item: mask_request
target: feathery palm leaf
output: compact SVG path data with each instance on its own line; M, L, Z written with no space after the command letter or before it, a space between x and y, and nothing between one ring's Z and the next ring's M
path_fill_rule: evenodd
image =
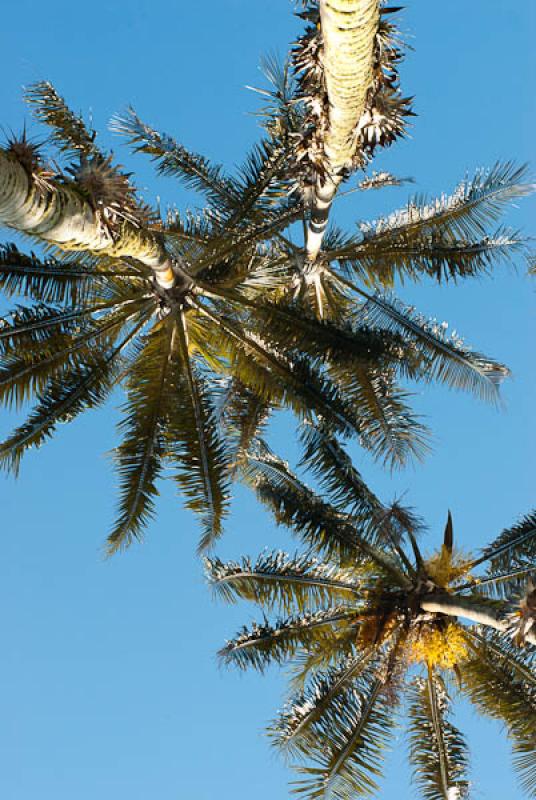
M466 775L468 760L466 744L461 733L448 719L451 703L446 687L441 677L429 669L426 678L416 678L410 690L409 714L410 718L410 760L414 769L414 779L426 800L452 800L453 796L459 800L468 797L469 785Z

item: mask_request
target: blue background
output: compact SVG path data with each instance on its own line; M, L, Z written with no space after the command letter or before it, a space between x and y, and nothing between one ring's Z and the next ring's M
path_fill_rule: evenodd
M283 700L284 676L275 670L264 677L219 669L215 653L226 637L255 616L253 607L227 607L212 601L195 554L197 532L194 520L182 510L170 484L163 484L157 521L147 531L146 543L108 561L103 558L102 543L113 517L115 482L107 453L116 442L117 410L109 406L62 428L53 443L26 458L19 481L1 478L0 595L0 796L6 800L178 800L274 799L287 796L290 774L261 731ZM28 114L21 101L21 86L50 78L74 108L90 115L102 138L137 175L146 197L183 204L192 200L170 180L155 181L147 161L133 158L106 129L110 116L132 102L143 119L232 168L256 137L255 96L242 87L263 82L256 66L263 51L284 53L300 28L287 0L229 0L192 4L160 0L82 4L58 0L17 0L2 8L0 110L5 132L20 130ZM424 464L390 477L356 449L353 455L372 485L386 500L401 492L431 524L430 543L440 535L448 508L452 509L458 543L469 549L479 546L532 507L534 473L534 284L520 263L518 271L500 265L492 277L446 288L405 285L401 297L457 329L474 347L510 364L514 376L503 388L504 408L499 411L470 397L437 388L419 388L414 402L433 428L436 448ZM413 47L402 70L404 93L415 95L418 115L410 138L384 154L374 165L416 177L418 191L434 193L452 189L465 172L510 156L523 163L532 157L535 118L533 98L535 5L504 0L450 0L449 4L411 0L401 22ZM520 798L501 727L480 721L463 705L457 717L472 742L474 798ZM289 544L247 493L239 489L219 552L224 558ZM347 225L392 210L405 201L406 188L341 198L336 211L337 222ZM407 746L400 730L379 797L414 797L405 766ZM532 197L508 217L513 226L534 232ZM288 453L289 421L281 418L274 427L274 447ZM8 431L15 418L2 411L0 434Z

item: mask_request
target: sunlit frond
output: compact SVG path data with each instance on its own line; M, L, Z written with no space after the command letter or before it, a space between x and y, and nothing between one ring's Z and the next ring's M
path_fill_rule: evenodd
M328 565L308 556L289 556L284 552L262 554L254 564L248 557L239 562L224 563L218 559L206 559L206 564L209 581L215 593L228 602L234 602L238 599L246 599L257 603L268 609L278 608L284 613L292 613L329 602L358 601L360 585L355 569L345 569Z
M440 676L429 668L426 678L415 677L409 690L410 742L410 761L413 767L415 781L424 800L463 800L469 796L469 783L467 777L468 761L467 746L462 735L449 719L451 702L446 686Z
M534 745L536 738L536 680L534 672L534 653L529 651L527 655L519 651L515 652L512 645L503 637L490 634L477 637L477 642L472 648L472 657L461 664L460 669L463 690L480 712L504 723L512 743L514 755L514 766L519 774L521 784L528 797L536 797L536 749Z
M308 649L312 643L323 639L332 640L336 638L338 626L356 616L354 608L342 607L310 613L277 621L272 626L267 622L260 624L254 623L250 629L244 627L236 638L229 641L219 653L220 658L227 664L233 664L242 669L252 667L262 672L271 663L281 664L288 660L301 648Z
M75 154L87 156L101 155L95 143L95 132L86 126L81 115L77 115L70 109L51 83L46 81L42 81L30 85L25 92L25 99L31 106L34 114L39 121L52 128L50 139L60 151L71 155Z
M489 562L489 570L491 574L498 572L504 572L517 567L521 567L536 563L536 511L532 511L512 526L503 530L499 536L488 546L483 551L480 557L473 562L472 567L484 562Z

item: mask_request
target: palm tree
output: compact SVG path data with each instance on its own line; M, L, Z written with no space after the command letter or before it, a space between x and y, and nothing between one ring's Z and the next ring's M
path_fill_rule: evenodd
M309 548L305 554L265 553L257 560L224 563L217 559L207 560L207 573L217 595L230 602L245 598L260 605L264 612L278 611L282 616L243 628L219 653L226 664L263 671L269 664L290 662L296 671L292 682L296 693L269 729L274 744L297 761L299 779L294 790L307 798L348 798L375 794L384 752L389 743L398 717L404 709L409 717L410 760L417 786L426 800L453 800L468 797L467 752L464 738L449 718L453 696L467 697L479 712L505 724L524 789L529 797L536 797L536 594L528 578L536 569L536 511L502 533L478 555L465 554L454 546L452 519L449 514L442 544L436 552L426 557L418 539L424 525L413 512L396 503L385 507L367 486L340 445L324 430L306 425L304 463L319 475L330 499L318 495L261 443L245 462L244 475L279 523L287 525Z
M355 170L364 166L378 146L388 146L405 131L405 117L412 115L409 99L401 96L398 81L398 63L402 58L398 32L387 16L400 9L382 6L378 0L304 0L302 16L311 23L298 42L293 54L293 65L299 81L299 96L304 100L305 112L298 152L301 168L306 167L310 212L306 245L308 261L314 262L319 252L333 201L339 185Z
M6 296L17 295L25 301L4 318L0 335L0 396L7 405L38 400L28 419L0 447L0 463L17 473L23 453L44 443L60 423L103 403L119 383L127 390L121 445L115 451L121 490L119 517L108 542L112 551L138 537L153 508L157 480L170 465L189 506L204 515L203 547L217 537L228 500L228 478L237 453L219 433L220 407L234 407L241 430L234 445L244 451L268 409L285 405L304 419L318 419L342 436L356 435L378 457L396 466L426 450L426 433L408 407L400 379L438 380L492 399L507 368L463 345L438 325L374 290L391 284L396 275L462 277L486 271L498 256L509 257L525 245L507 229L488 235L484 227L509 201L528 192L522 172L506 164L463 184L454 195L430 206L417 201L399 214L351 237L333 230L315 265L314 281L303 280L306 251L291 242L292 224L305 218L298 192L292 134L302 118L287 75L263 120L267 133L235 177L147 125L131 110L114 124L136 150L151 155L160 174L173 175L204 195L204 211L184 215L173 209L164 217L141 202L129 175L97 146L96 136L48 83L36 84L26 95L38 119L51 129L51 141L68 165L49 164L42 149L23 135L0 150L0 222L48 246L52 255L44 259L7 244L0 255L0 283Z

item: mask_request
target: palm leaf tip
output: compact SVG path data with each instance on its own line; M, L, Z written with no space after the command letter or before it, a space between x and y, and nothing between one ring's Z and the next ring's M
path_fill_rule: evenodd
M464 800L468 797L469 785L467 778L468 758L466 745L463 737L449 719L451 701L441 679L429 669L427 679L416 678L410 690L410 703L409 707L410 721L410 758L414 771L414 780L419 787L425 800Z

